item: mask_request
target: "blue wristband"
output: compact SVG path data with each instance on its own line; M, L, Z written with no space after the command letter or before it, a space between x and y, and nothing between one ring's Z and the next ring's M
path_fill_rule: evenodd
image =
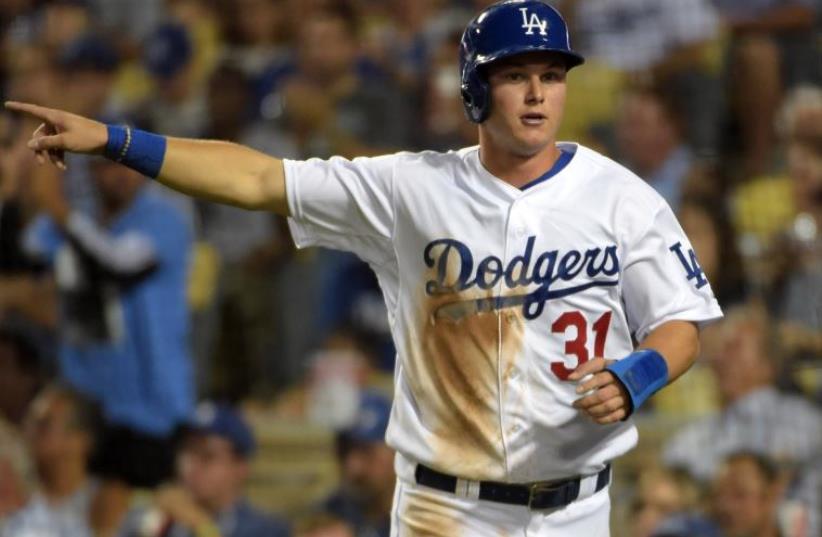
M111 160L117 160L125 144L126 136L126 128L124 127L112 125L107 125L108 137L107 143L104 149L104 156Z
M121 163L151 178L156 178L160 171L164 159L166 148L166 137L128 127L112 125L107 125L108 135L108 140L104 150L104 155L111 160Z
M631 399L631 407L629 415L637 409L652 395L668 383L668 368L665 360L660 353L652 349L643 349L634 352L622 359L609 365L605 368L612 372L625 388Z

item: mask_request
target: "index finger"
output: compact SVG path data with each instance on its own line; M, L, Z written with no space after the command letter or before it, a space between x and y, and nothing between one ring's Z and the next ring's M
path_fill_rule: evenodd
M576 368L568 378L573 381L580 379L591 373L596 373L603 370L607 366L608 362L603 358L599 357L587 361Z
M25 113L40 119L51 123L55 123L58 121L57 110L33 104L14 101L7 101L3 104L7 109Z

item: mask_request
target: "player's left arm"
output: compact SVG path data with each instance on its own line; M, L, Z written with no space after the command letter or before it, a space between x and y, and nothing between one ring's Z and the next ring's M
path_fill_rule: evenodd
M696 359L699 349L699 330L694 322L674 320L662 324L650 332L636 352L626 357L626 365L630 366L624 375L606 368L617 362L600 356L582 364L569 376L569 380L580 381L576 391L582 396L574 402L574 407L585 413L597 423L608 424L623 420L629 416L640 398L644 399L659 388L675 380L689 369ZM632 384L631 389L625 384Z

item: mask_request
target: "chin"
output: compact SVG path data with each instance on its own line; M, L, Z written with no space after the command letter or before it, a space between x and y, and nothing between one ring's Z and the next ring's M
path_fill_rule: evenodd
M520 156L530 157L536 155L544 150L551 145L551 141L546 139L535 140L531 138L525 139L518 139L513 142L514 153Z

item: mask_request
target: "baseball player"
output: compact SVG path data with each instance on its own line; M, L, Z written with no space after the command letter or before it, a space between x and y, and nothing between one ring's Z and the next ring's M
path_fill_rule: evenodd
M462 95L468 118L478 124L480 145L446 153L401 153L373 158L283 161L228 142L168 138L29 104L6 104L45 121L28 144L40 161L63 167L63 151L100 153L190 195L287 216L297 246L318 245L352 251L371 265L381 284L398 353L394 402L386 440L396 451L397 482L392 519L392 536L608 536L610 462L636 445L637 431L630 417L650 395L688 370L698 351L698 325L722 315L691 246L665 201L633 173L582 145L555 141L565 102L567 72L584 61L570 46L566 24L558 11L539 0L507 0L488 7L467 26L461 44Z

